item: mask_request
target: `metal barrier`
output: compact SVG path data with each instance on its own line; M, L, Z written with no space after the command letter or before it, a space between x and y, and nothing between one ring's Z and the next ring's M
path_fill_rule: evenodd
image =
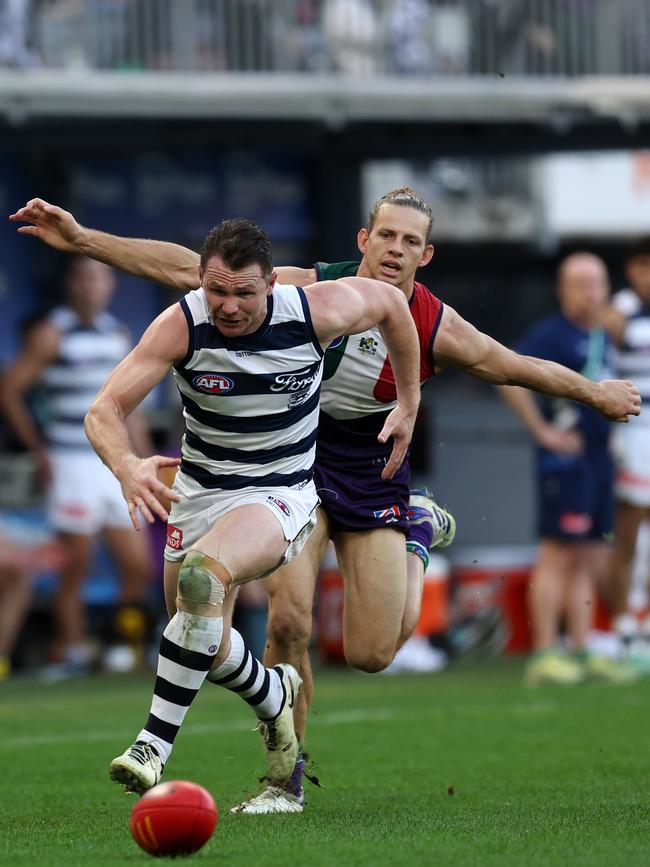
M5 0L0 3L0 65L82 69L339 74L357 77L388 75L431 77L457 76L520 75L532 76L639 75L650 73L650 0L53 0Z

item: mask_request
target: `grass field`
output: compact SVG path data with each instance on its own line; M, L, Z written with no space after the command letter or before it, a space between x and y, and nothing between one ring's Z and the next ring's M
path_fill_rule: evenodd
M650 682L623 687L592 685L569 690L524 688L519 663L504 661L455 669L437 676L370 677L342 671L319 673L309 743L324 789L308 786L308 806L301 816L230 816L227 808L254 790L264 763L249 711L236 697L206 684L192 709L163 778L195 780L210 789L222 812L213 839L193 859L196 863L264 867L272 865L425 865L541 867L567 865L639 867L650 864ZM144 863L150 859L130 838L127 822L133 800L107 779L107 762L129 744L147 715L151 678L104 677L49 686L18 680L0 685L0 863L10 865L99 865Z

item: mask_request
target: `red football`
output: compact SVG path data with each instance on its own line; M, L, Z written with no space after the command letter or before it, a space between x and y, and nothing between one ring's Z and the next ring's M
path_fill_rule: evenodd
M167 781L152 788L141 797L134 806L130 818L130 829L135 842L148 853L156 856L167 855L184 855L196 852L208 841L215 829L218 818L217 807L210 793L200 785L186 781Z

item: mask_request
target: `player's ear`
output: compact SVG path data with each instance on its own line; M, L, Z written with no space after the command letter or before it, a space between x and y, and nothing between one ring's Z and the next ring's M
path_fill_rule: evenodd
M275 271L273 271L267 285L267 293L266 291L267 296L272 294L273 289L276 284L278 277L278 273Z
M435 249L432 244L428 244L425 248L421 257L418 264L420 268L428 264L431 260L434 254Z
M357 240L358 248L363 255L366 251L367 242L369 235L368 231L365 227L360 229L357 236Z
M199 280L199 285L203 287L203 271L202 266L200 263L197 265L197 269Z

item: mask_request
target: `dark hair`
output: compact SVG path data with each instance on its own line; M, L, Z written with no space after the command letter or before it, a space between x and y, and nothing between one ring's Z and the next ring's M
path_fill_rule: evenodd
M219 255L229 268L236 271L254 263L259 264L265 277L271 274L272 268L272 245L268 236L261 227L251 220L244 218L224 220L213 228L204 241L201 251L201 268L204 269L209 258L214 255Z
M381 206L387 204L405 207L409 207L419 211L427 216L428 220L426 235L426 242L429 243L433 220L433 216L431 206L424 200L412 189L408 187L402 187L390 191L378 200L372 207L368 221L368 231L371 232Z
M635 258L643 256L650 256L650 236L645 236L638 239L630 245L625 258L625 261L629 261Z

